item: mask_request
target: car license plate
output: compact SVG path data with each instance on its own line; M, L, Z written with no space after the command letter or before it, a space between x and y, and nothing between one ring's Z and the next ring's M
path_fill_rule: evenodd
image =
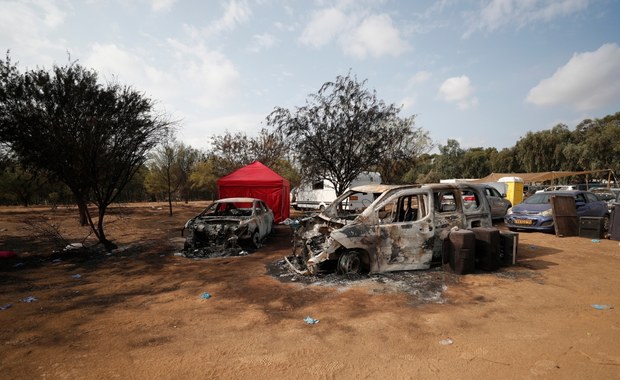
M515 219L514 222L515 224L522 225L529 225L533 224L533 221L529 219Z

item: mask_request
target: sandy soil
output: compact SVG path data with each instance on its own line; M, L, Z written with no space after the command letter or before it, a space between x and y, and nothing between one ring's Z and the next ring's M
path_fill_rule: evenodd
M52 224L75 243L87 234L77 226L74 208L0 208L0 250L16 250L20 257L0 260L0 305L13 305L0 312L0 378L7 379L201 379L210 378L277 379L440 378L461 379L530 378L619 378L620 371L620 247L617 241L559 237L538 233L520 233L518 265L495 272L458 276L439 270L343 281L295 282L269 274L269 266L290 252L290 228L280 225L262 248L249 256L198 260L173 255L181 247L180 228L188 218L201 210L205 203L176 206L172 218L163 204L128 205L111 211L107 234L121 246L114 254L53 253L54 247L28 230L23 221L37 220ZM316 325L303 322L307 316L320 320ZM592 304L617 306L599 311ZM21 302L30 296L37 298L35 302ZM213 296L207 300L200 297L206 292Z

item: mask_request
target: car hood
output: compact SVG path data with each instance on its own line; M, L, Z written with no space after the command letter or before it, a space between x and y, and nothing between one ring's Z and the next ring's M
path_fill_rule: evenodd
M549 204L526 204L522 203L512 207L512 212L515 213L537 213L551 209L551 205Z

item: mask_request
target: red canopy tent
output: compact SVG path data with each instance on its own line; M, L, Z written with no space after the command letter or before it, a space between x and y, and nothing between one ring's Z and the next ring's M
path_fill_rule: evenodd
M285 179L258 161L239 169L226 176L219 179L217 183L218 187L219 198L244 197L251 197L263 200L269 208L273 210L275 222L281 222L290 216L290 186L289 181Z

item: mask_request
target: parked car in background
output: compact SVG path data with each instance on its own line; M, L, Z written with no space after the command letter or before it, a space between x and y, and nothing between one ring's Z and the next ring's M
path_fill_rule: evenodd
M512 207L511 202L505 198L506 194L501 194L494 186L485 185L484 188L485 194L488 200L491 210L491 214L493 219L502 219L506 214L508 209Z
M592 193L596 194L601 200L607 202L609 213L614 207L614 205L617 201L617 197L620 196L620 188L606 188L602 187L598 188L592 190Z
M576 205L576 211L578 216L601 217L606 218L603 226L607 229L609 225L609 214L607 203L601 200L593 193L588 191L574 190L565 190L563 191L548 191L534 194L519 204L509 209L504 219L506 225L512 232L518 229L548 232L553 232L555 228L554 224L551 200L552 196L570 196L574 197Z
M240 252L243 246L258 248L263 240L272 230L274 215L262 200L253 198L225 198L214 202L198 215L186 222L182 234L187 233L184 251L204 251L200 256L224 256L233 255Z

